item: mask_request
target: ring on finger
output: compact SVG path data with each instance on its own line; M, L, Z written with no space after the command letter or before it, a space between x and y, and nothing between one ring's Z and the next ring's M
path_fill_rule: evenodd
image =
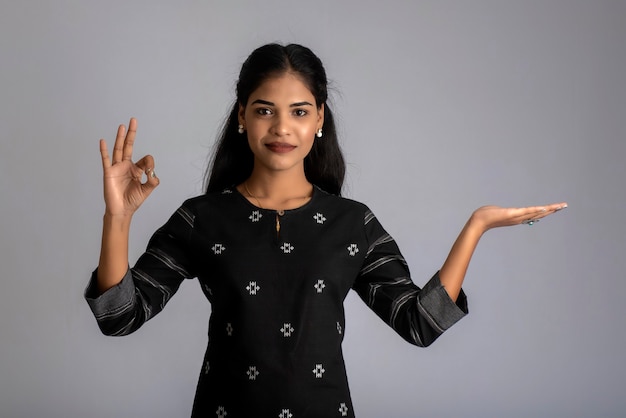
M525 220L520 223L523 224L531 226L540 221L538 220L540 219L534 219L530 218L530 219Z
M150 178L154 178L156 177L156 173L155 172L152 168L148 168L147 170L146 168L146 176L147 174Z

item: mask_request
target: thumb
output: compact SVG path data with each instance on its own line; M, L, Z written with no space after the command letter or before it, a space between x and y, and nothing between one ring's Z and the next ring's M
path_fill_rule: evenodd
M154 159L151 155L147 155L136 162L136 166L140 169L145 173L147 180L141 184L142 191L147 195L151 193L160 183L160 181L156 174L155 169Z

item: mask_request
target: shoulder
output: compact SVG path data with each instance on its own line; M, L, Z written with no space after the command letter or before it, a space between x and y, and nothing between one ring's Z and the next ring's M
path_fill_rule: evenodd
M361 202L352 199L331 194L316 187L317 200L320 206L328 207L343 212L354 214L359 214L364 217L371 213L371 211L367 205Z
M205 213L208 211L218 209L224 207L235 205L238 200L237 192L232 188L228 188L218 192L211 192L189 198L182 203L181 207L191 211L194 213Z
M342 219L350 218L352 222L364 227L366 231L374 231L374 233L378 234L380 230L384 230L380 222L375 214L368 205L362 202L348 198L330 194L318 189L322 197L318 200L325 202L321 204L334 208L335 213L340 213L346 216Z

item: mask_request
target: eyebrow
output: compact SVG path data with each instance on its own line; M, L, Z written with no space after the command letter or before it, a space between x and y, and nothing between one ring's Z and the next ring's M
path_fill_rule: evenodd
M275 104L271 102L259 99L257 99L251 104L261 104L269 106L275 106ZM307 106L313 106L312 104L306 101L301 101L303 102L297 102L290 105L289 107L294 107Z

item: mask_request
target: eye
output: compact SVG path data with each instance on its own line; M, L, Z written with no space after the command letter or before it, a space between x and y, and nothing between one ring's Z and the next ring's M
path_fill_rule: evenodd
M257 114L262 116L271 115L272 113L271 109L267 108L258 108L254 110Z
M298 117L302 117L307 115L308 113L308 111L304 109L295 109L294 111L294 115Z

